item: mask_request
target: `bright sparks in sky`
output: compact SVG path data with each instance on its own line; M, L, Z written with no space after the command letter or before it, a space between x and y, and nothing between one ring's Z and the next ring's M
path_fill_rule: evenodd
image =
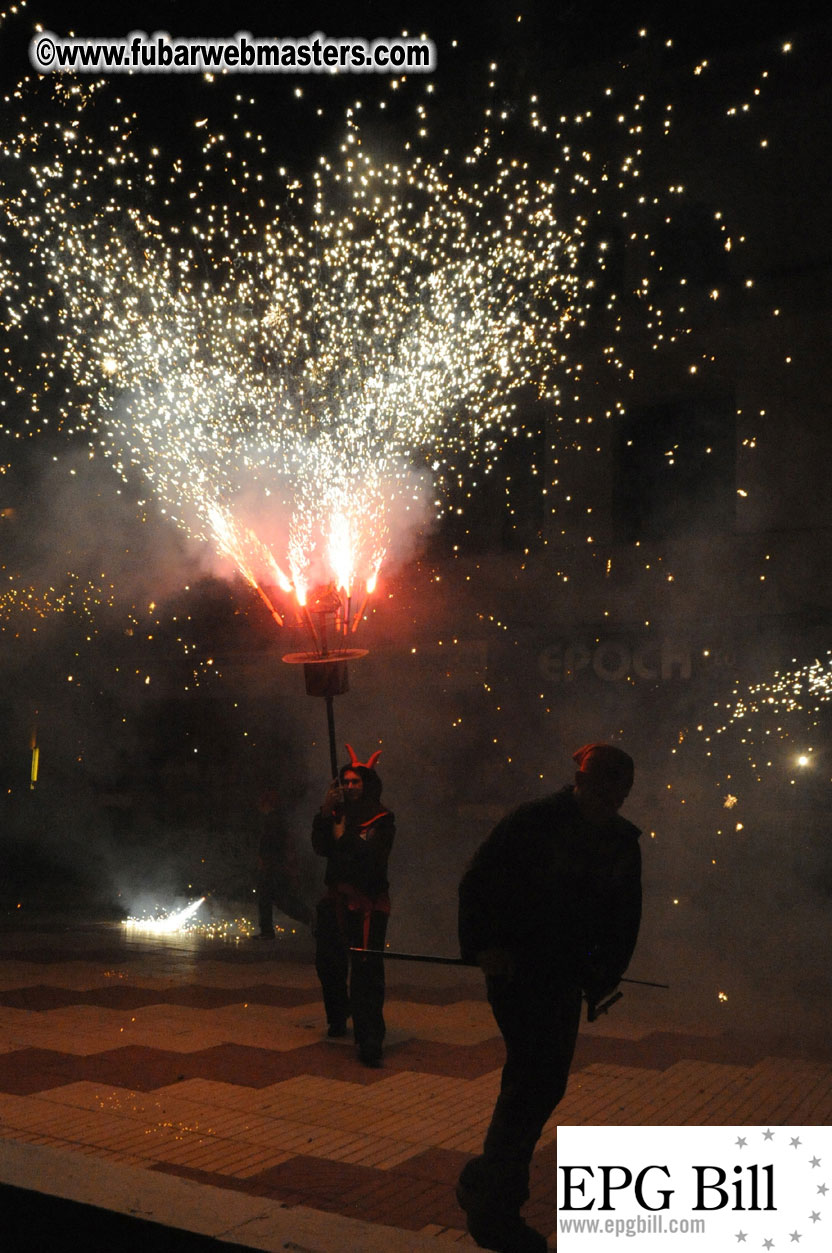
M495 154L487 131L464 160L432 163L408 150L401 161L377 159L350 111L338 160L323 158L306 182L282 176L268 193L246 154L238 157L223 134L200 133L205 168L199 178L136 147L133 115L112 124L106 148L94 141L88 122L103 100L112 109L108 86L67 86L57 81L52 113L31 130L24 120L1 154L12 174L3 203L3 234L14 239L17 268L7 261L2 286L7 334L43 345L6 371L30 399L29 424L54 407L64 428L83 431L124 478L138 469L174 522L215 546L263 596L278 622L272 589L293 590L302 605L311 586L331 585L346 595L371 592L390 544L391 520L397 508L416 511L429 481L474 447L487 462L512 422L521 386L557 401L560 383L574 368L566 349L604 260L604 244L587 244L587 222L554 180L540 180L522 161ZM145 207L162 186L192 207L189 222ZM223 163L231 185L225 202L211 203L206 188L213 163Z

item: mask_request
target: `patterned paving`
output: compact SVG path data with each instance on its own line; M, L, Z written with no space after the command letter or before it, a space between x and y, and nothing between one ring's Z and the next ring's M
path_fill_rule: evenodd
M327 1041L310 954L293 949L126 942L118 932L4 936L0 969L0 1139L45 1145L363 1220L470 1244L451 1186L462 1165L480 1146L497 1091L503 1050L476 974L434 971L414 983L389 977L387 1048L383 1070L358 1066L349 1043ZM762 1040L649 1028L623 1017L582 1032L568 1092L557 1113L560 1123L674 1124L687 1123L826 1123L832 1120L832 1054L770 1053ZM555 1230L556 1124L545 1128L534 1162L528 1220L548 1234Z

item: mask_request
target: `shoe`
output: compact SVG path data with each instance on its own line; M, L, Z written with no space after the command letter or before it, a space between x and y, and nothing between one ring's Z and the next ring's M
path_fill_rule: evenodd
M382 1053L380 1048L372 1046L359 1046L358 1051L358 1058L362 1065L369 1068L380 1068L382 1064Z
M343 1022L331 1023L328 1028L327 1033L327 1038L343 1038L347 1036L348 1032L347 1023Z
M544 1236L526 1223L519 1215L486 1208L481 1198L475 1198L473 1193L462 1184L457 1184L456 1197L461 1209L466 1213L467 1230L479 1247L504 1253L547 1253L548 1245Z

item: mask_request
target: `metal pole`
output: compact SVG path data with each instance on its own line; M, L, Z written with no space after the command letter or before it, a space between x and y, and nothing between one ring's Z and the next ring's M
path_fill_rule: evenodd
M338 769L336 745L333 700L332 694L325 697L326 707L328 732L331 769L332 779L338 775Z
M373 950L356 947L351 947L349 951L359 953L373 953L387 959L434 964L440 964L473 967L477 966L475 962L469 962L460 957L453 957L423 954L416 954L385 950Z
M461 957L452 957L429 954L420 954L387 950L373 950L356 947L351 947L350 951L360 953L369 953L374 952L387 959L434 964L440 964L476 967L477 963L473 961L468 961ZM668 990L670 985L663 983L623 977L618 982L642 986L653 987Z

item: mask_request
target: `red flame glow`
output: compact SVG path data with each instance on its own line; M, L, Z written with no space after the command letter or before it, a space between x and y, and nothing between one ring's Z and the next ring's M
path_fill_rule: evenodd
M259 595L278 625L283 625L283 618L263 584L275 584L286 596L293 596L301 613L300 620L318 648L318 639L309 612L310 597L314 588L317 599L328 598L329 612L334 613L338 634L346 635L356 629L364 615L368 599L376 589L379 571L386 551L384 544L362 532L361 518L345 509L334 510L328 519L295 526L288 548L287 561L292 576L286 574L271 549L253 529L237 521L226 508L217 504L208 509L208 517L218 550L233 562L239 572ZM352 600L355 589L364 593L359 612L353 612ZM368 548L373 553L368 561L366 554ZM323 560L316 560L316 553L323 554ZM360 571L363 564L367 570L366 576Z

